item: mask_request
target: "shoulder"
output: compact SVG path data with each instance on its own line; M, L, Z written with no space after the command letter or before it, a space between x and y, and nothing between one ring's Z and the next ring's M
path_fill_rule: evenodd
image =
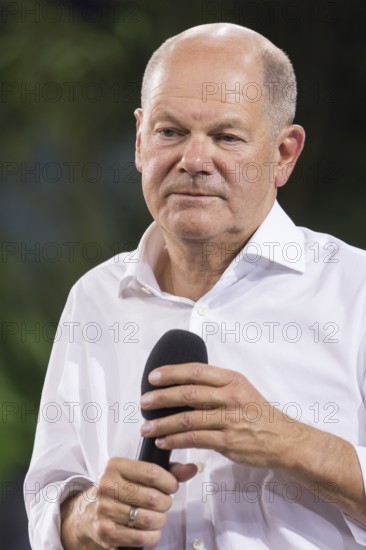
M326 233L317 232L304 227L297 227L303 233L304 237L305 249L308 251L313 251L313 256L316 260L318 258L322 261L329 259L334 261L329 263L338 263L342 260L352 260L360 263L366 265L366 251L360 248L353 246L334 236Z
M366 251L360 248L353 246L334 236L329 234L314 231L303 227L298 228L303 234L306 263L307 267L314 267L327 275L333 274L340 278L344 283L355 284L362 287L366 286Z

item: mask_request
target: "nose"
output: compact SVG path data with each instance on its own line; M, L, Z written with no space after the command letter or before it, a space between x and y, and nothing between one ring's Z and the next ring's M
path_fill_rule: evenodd
M208 138L190 136L190 137L184 148L182 156L177 166L181 172L187 172L190 176L199 175L210 175L215 172L215 167L212 158Z

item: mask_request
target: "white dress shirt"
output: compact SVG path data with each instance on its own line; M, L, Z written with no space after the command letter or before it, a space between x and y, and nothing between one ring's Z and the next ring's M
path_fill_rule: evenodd
M268 216L212 289L197 302L161 291L153 271L164 245L162 232L155 222L147 229L136 251L119 255L89 271L72 289L60 321L45 381L33 456L25 482L25 499L30 522L30 537L33 550L61 550L59 506L72 487L96 481L111 456L135 458L140 439L139 426L142 421L139 408L140 384L146 360L153 346L163 333L172 328L186 329L202 336L207 345L210 364L242 372L267 400L292 418L344 438L355 446L366 482L366 446L365 359L366 253L348 245L331 236L296 227L276 202ZM357 549L366 546L366 529L340 512L332 503L337 499L337 490L332 484L325 502L281 471L236 464L212 450L173 450L172 461L197 463L200 471L193 479L180 485L156 550L263 550ZM238 404L238 415L245 407L252 418L270 411L243 404ZM208 245L202 254L211 254L214 246Z

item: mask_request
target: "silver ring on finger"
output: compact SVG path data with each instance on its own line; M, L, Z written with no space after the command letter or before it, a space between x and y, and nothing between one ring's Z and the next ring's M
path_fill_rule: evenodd
M129 517L128 521L127 526L133 528L135 524L137 517L138 510L137 507L131 506L131 511L130 509Z

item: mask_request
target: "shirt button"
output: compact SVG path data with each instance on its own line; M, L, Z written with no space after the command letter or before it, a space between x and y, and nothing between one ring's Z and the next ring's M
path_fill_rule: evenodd
M141 287L142 291L149 295L153 294L152 293L147 287L143 286Z
M194 464L196 464L198 471L198 473L202 473L204 471L205 467L205 463L201 462L197 462Z
M201 550L203 547L203 540L201 539L194 539L191 544L192 548L195 550Z
M208 311L208 307L207 305L203 303L199 303L197 306L197 310L200 315L202 316L206 315Z

